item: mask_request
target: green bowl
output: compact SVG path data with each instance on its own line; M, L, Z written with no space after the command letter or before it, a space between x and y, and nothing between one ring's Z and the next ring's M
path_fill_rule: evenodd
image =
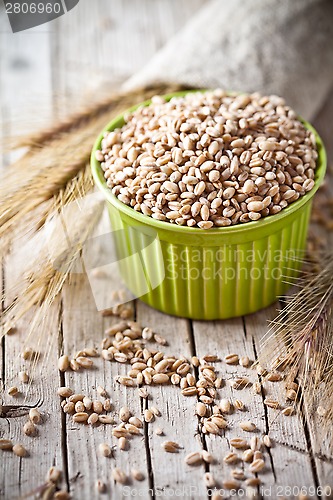
M206 230L181 226L157 220L136 211L119 200L107 185L100 164L95 158L94 152L99 149L104 131L111 131L124 125L124 117L120 115L109 123L97 139L92 152L91 165L94 180L107 201L120 271L126 285L134 295L154 308L173 315L203 320L223 319L252 313L269 305L288 290L291 281L299 274L305 248L313 196L320 186L326 172L326 155L324 146L318 134L312 126L303 120L304 125L315 134L319 154L315 174L315 185L312 190L277 214L249 223ZM167 100L176 95L185 95L185 91L166 96ZM148 105L151 101L146 101L141 105ZM127 111L134 111L139 105Z

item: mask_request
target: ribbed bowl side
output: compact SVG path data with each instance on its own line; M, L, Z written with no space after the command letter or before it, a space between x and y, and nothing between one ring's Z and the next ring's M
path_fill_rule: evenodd
M109 211L115 239L121 273L125 282L134 295L153 307L169 314L197 319L224 319L254 312L271 304L288 289L299 272L305 248L308 224L312 204L310 199L297 213L297 217L287 218L284 227L274 231L274 223L269 235L249 242L234 244L225 244L222 240L220 245L209 245L209 232L207 232L207 245L187 244L172 243L155 237L157 233L148 234L138 225L131 225L116 208L109 204Z

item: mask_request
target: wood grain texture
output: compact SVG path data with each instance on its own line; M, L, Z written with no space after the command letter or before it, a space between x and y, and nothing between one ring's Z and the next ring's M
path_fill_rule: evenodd
M1 396L2 411L0 417L0 429L1 437L7 436L15 443L22 443L28 452L28 457L20 458L9 452L4 454L2 458L3 468L1 472L4 498L16 497L26 495L43 484L48 470L52 465L56 465L59 469L63 468L63 458L61 446L61 425L59 415L59 405L55 393L60 380L57 371L60 302L58 299L50 309L48 315L38 328L32 329L36 308L32 308L16 325L17 331L12 335L8 335L3 340L3 390ZM22 247L17 246L5 260L4 284L5 296L4 308L16 297L13 293L13 288L25 262L22 253ZM42 415L42 423L37 428L37 435L33 437L25 436L23 426L29 419L29 410L34 407L38 408ZM27 360L22 359L22 353L27 348L31 348L37 355L37 359ZM23 384L18 377L20 371L25 371L29 377L29 384ZM17 386L19 391L15 397L8 395L8 389L13 386Z
M272 470L274 474L276 483L273 491L277 494L277 488L281 487L285 489L288 487L308 488L316 483L317 472L312 461L312 453L304 424L301 417L296 414L289 416L285 416L279 411L266 407L265 411L266 425L266 432L270 437L274 444L270 451L271 463ZM245 318L245 326L247 335L251 338L256 352L259 353L262 338L267 331L267 322L276 316L276 305L250 316ZM284 383L280 383L264 381L264 396L276 399L280 402L281 409L288 406L285 396Z
M170 385L164 386L149 386L148 391L150 396L147 402L148 406L156 406L160 411L162 416L157 418L153 424L148 425L147 444L150 451L153 483L156 494L168 489L173 490L186 491L190 498L206 498L206 489L202 480L204 469L199 467L190 467L185 465L184 458L189 452L197 451L203 448L201 437L198 433L198 420L195 414L196 398L182 396L180 388ZM190 332L190 322L185 319L181 319L166 315L155 310L138 301L137 306L137 318L139 322L152 328L154 332L163 336L168 342L168 346L161 346L161 352L175 356L183 356L190 359L193 354L193 349ZM178 453L174 454L165 452L161 445L165 440L177 442L182 448ZM154 431L158 427L162 428L164 432L163 436L156 435ZM189 491L192 486L193 492Z
M113 0L111 5L109 0L94 2L89 0L80 0L78 6L65 16L54 21L51 34L52 48L53 83L55 99L59 113L67 113L69 106L75 107L75 103L89 98L97 90L109 91L116 88L145 64L168 39L184 26L187 21L207 0Z
M144 474L145 480L139 483L143 493L148 496L149 482L149 477L144 436L134 436L129 443L129 452L117 449L117 439L112 436L112 425L108 424L91 427L84 424L73 423L72 417L66 416L66 425L63 430L65 436L68 461L68 474L70 490L74 497L81 495L85 498L99 498L95 486L96 480L100 479L107 483L109 492L114 497L120 497L122 487L113 483L111 479L111 469L118 466L130 477L132 469L138 469ZM104 330L118 319L103 318L96 308L87 278L83 275L76 275L70 286L66 286L63 295L63 351L71 356L84 347L99 347L103 337ZM141 402L136 389L122 386L115 380L117 375L125 375L128 370L128 365L124 366L118 363L105 361L100 358L95 358L95 368L78 372L66 372L64 377L66 385L70 387L77 393L85 394L93 400L105 400L96 393L97 386L103 386L111 398L113 408L111 414L119 424L118 411L123 406L127 406L134 415L141 418L142 409ZM112 458L101 457L98 452L99 443L109 443L113 450ZM81 304L86 304L83 311ZM128 485L134 484L128 480Z

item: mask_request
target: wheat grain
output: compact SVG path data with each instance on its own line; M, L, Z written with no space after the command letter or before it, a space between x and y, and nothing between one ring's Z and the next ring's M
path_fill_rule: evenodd
M272 444L270 437L268 435L264 435L263 440L264 445L268 448L269 448L273 445Z
M203 462L203 458L201 452L193 452L186 455L186 456L184 460L187 465L193 466L201 464Z
M20 371L19 374L19 379L22 383L26 383L25 384L29 382L29 375L24 371Z
M119 419L124 422L128 422L128 421L131 416L131 414L128 408L128 407L123 406L125 407L121 407L119 413Z
M244 439L240 438L232 438L230 441L230 445L235 448L238 449L248 448L249 446L248 442Z
M79 413L75 413L72 417L74 422L81 423L87 422L89 415L85 412L77 412Z
M291 416L294 412L294 407L290 406L287 407L282 410L282 414L286 416Z
M116 468L112 470L112 477L115 482L121 484L125 484L127 481L127 477L125 473L119 468Z
M66 355L62 355L58 360L58 369L62 372L64 372L68 370L70 365L69 364L69 357Z
M27 450L25 449L23 445L19 444L15 444L14 446L13 444L12 450L15 455L19 457L26 457L28 454Z
M53 483L57 484L61 479L62 475L62 471L53 466L52 465L49 470L46 477L46 481L50 481Z
M225 357L224 359L227 364L238 364L239 360L239 356L236 354L230 354L226 356Z
M113 424L114 422L114 420L112 416L108 415L99 415L98 417L98 421L103 424ZM88 422L89 424L89 420L88 418Z
M237 480L233 479L228 479L224 481L223 482L223 487L229 490L237 490L240 488L240 484Z
M70 495L66 490L59 490L54 493L54 499L57 500L70 500L71 496Z
M140 471L136 469L132 469L131 472L131 474L134 480L139 481L143 481L145 477L143 473Z
M252 422L248 421L241 421L239 425L241 429L248 432L252 432L256 429L256 425Z
M214 477L212 473L208 472L207 471L204 475L204 482L207 488L213 488L216 486L216 482Z
M256 459L250 464L249 469L250 472L257 473L263 470L265 466L265 464L264 460L260 459Z
M17 395L19 392L18 388L15 386L13 386L9 388L7 392L8 392L9 395L13 397Z
M270 398L265 398L264 403L267 406L274 409L278 409L280 406L279 402L277 400Z
M242 460L245 462L252 462L254 454L254 451L252 449L248 449L244 451L242 455Z
M13 446L13 444L11 440L7 439L0 439L0 450L12 450Z
M223 459L223 461L228 464L234 463L238 461L239 459L238 455L236 453L232 452L229 452Z
M109 457L112 455L112 451L110 446L106 443L100 443L98 447L100 455L105 457Z
M161 445L166 452L171 453L178 453L179 449L181 448L179 444L177 442L171 441L164 441Z
M99 479L98 479L95 484L96 484L96 488L97 492L102 494L105 493L106 493L107 489L106 483L103 481Z
M37 433L37 428L34 424L33 422L29 421L24 424L23 429L24 433L28 436L35 436Z
M233 404L236 409L242 411L245 409L245 405L244 402L238 399L236 399Z
M67 398L73 395L73 390L68 387L59 387L57 391L58 395L62 397Z

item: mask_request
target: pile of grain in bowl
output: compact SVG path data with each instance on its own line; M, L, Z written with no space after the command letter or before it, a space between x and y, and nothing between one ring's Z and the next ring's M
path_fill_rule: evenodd
M118 199L135 210L155 219L179 225L204 229L227 226L254 221L267 216L276 214L313 188L317 155L314 133L306 129L293 110L280 97L255 94L230 95L219 89L213 91L189 93L184 96L173 97L169 102L158 96L153 97L151 104L126 115L124 126L111 132L105 132L101 145L101 150L96 151L96 158L101 164L107 184Z

